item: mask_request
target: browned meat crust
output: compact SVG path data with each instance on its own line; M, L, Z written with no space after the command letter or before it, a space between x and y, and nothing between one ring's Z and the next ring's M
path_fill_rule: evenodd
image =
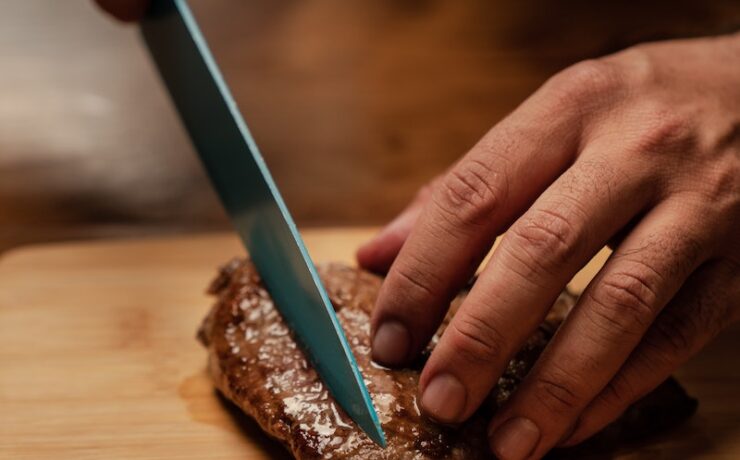
M345 331L378 411L388 442L387 448L381 449L362 433L335 402L294 341L264 288L254 267L248 260L234 260L223 268L208 290L218 300L201 326L198 336L209 352L209 370L218 389L248 415L256 420L264 431L284 444L297 458L418 459L437 458L462 459L489 458L484 428L491 411L506 400L529 370L576 299L566 292L561 295L545 321L511 362L490 398L490 403L461 426L453 428L435 424L420 414L416 398L419 371L423 364L423 358L410 369L390 370L370 362L369 316L381 282L380 277L336 263L318 268ZM459 298L450 310L452 315L459 302Z

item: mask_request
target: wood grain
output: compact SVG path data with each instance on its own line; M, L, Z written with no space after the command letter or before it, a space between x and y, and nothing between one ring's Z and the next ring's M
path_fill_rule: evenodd
M5 254L0 261L0 458L16 459L101 458L240 459L285 458L282 448L263 436L254 424L220 402L204 372L205 352L195 341L195 330L212 302L203 293L217 266L243 251L234 237L225 234L182 238L58 244L17 249ZM740 328L734 326L678 373L681 382L701 401L698 414L686 425L643 448L614 455L619 459L692 458L723 459L740 458L740 375L736 354L740 346ZM304 235L314 259L351 261L357 245L373 234L370 228L312 230ZM577 286L583 287L607 254L603 253L579 275Z

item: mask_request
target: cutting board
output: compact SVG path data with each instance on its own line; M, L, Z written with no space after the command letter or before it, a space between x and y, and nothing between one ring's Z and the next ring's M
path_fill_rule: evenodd
M113 458L236 459L286 458L285 452L252 423L218 398L204 370L206 353L195 340L195 330L213 301L203 294L218 265L243 252L234 236L227 234L177 238L59 244L21 248L0 257L0 459L109 459ZM734 327L678 372L679 380L700 400L699 413L684 426L650 444L614 457L631 459L684 458L740 459L740 368L737 356L740 345L740 328ZM303 233L310 251L316 261L338 260L352 262L355 248L373 233L373 229L317 229ZM607 254L603 253L573 283L578 290L583 287Z

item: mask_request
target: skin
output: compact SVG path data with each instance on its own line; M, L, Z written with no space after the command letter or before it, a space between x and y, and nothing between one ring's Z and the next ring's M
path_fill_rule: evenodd
M598 431L658 384L740 315L740 48L740 35L644 44L604 58L579 63L554 76L484 137L466 156L419 194L409 207L356 254L361 266L387 274L372 318L374 360L397 367L411 361L426 345L445 314L451 299L473 274L498 234L506 234L427 362L420 378L420 402L426 414L444 423L458 423L468 418L483 402L511 358L544 317L550 305L572 277L607 242L615 249L513 398L494 417L488 430L491 448L501 460L540 458L553 447L577 444Z
M471 292L436 347L421 375L419 399L425 414L447 424L467 419L482 403L510 359L544 317L550 305L572 276L606 243L613 247L613 254L582 295L575 308L515 394L489 424L490 449L502 460L538 459L553 447L574 445L590 437L659 384L740 315L740 111L740 33L722 37L645 44L599 59L579 63L553 77L492 130L461 160L419 192L407 209L356 253L361 267L387 274L372 320L373 358L384 365L401 366L409 362L426 346L445 314L451 299L472 275L498 235L507 232ZM103 9L121 21L135 21L145 13L149 0L96 0Z

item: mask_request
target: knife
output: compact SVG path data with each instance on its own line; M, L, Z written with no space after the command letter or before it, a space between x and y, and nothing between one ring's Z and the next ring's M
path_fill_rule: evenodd
M286 206L220 72L194 17L185 0L153 0L147 15L141 23L142 36L198 153L223 204L279 310L335 399L364 432L378 444L385 447L385 438L368 391L331 303Z

